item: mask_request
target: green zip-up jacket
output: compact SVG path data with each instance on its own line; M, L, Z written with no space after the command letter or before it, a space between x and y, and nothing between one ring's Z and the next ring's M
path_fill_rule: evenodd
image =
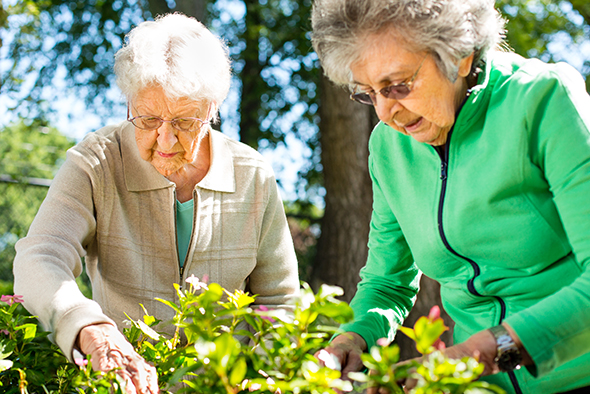
M374 201L369 240L369 255L353 302L355 321L341 328L361 334L370 348L381 337L391 337L412 306L417 292L420 271L441 283L442 304L455 322L454 341L460 343L475 333L506 321L517 333L535 364L509 374L503 373L484 378L512 393L557 393L590 384L590 98L584 89L584 82L574 69L564 64L550 65L511 54L494 53L489 56L486 68L459 113L446 145L446 153L441 155L431 146L404 135L382 123L377 125L370 139L369 167L373 182Z

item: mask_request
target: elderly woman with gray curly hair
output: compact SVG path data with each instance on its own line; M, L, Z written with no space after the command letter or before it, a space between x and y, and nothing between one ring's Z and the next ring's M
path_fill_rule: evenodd
M188 276L207 277L229 290L242 289L257 294L256 303L276 306L284 304L299 291L297 262L282 203L272 169L257 151L216 131L210 126L229 90L231 72L226 46L197 20L178 14L172 14L139 25L129 33L127 43L116 55L115 70L118 84L128 101L128 121L93 132L68 152L67 159L56 176L27 236L16 244L17 254L14 264L15 292L24 296L24 305L52 332L57 344L69 358L75 348L92 357L93 367L104 370L120 367L120 373L129 381L128 393L157 393L158 389L156 371L136 353L117 328L128 316L138 320L143 314L141 304L159 320L169 321L174 311L154 298L175 300L174 283L183 284ZM93 300L85 299L74 280L82 271L82 256L92 285Z
M374 200L369 239L369 253L352 305L356 317L327 349L341 361L345 372L361 369L360 355L382 337L393 337L395 330L384 315L392 315L400 325L414 303L421 271L440 283L443 306L454 321L454 345L445 350L450 357L475 356L486 366L483 379L497 384L510 393L590 392L590 110L590 101L580 74L568 65L543 63L500 50L504 25L491 0L315 0L312 17L312 41L327 76L336 83L351 88L351 99L374 107L380 121L370 137L369 168L373 183Z

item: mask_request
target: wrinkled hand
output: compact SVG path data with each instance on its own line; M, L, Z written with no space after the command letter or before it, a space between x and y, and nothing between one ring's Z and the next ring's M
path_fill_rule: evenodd
M97 371L109 371L115 368L121 368L116 372L127 381L126 394L156 394L159 392L156 369L145 361L140 355L136 353L132 346L113 324L105 324L88 325L82 329L78 336L78 342L80 350L85 354L90 355L93 369Z
M325 352L329 353L332 357L336 359L340 365L342 379L348 379L348 372L358 372L364 368L361 358L362 353L367 347L365 340L358 334L351 332L347 332L334 338L328 347L315 353L315 357L319 360L322 366L326 366L325 356Z

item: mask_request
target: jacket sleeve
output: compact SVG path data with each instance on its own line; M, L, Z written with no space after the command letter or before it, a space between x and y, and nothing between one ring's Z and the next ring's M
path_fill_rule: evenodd
M100 306L95 302L86 298L80 291L75 281L82 271L81 259L86 254L85 247L95 236L96 221L94 216L93 187L89 174L83 168L84 158L76 147L69 150L67 159L57 174L30 228L27 236L17 242L14 264L14 293L23 296L25 309L37 316L44 329L50 331L54 340L70 360L75 340L79 331L84 327L91 324L106 322L114 323L102 313Z
M285 305L291 298L299 293L299 287L298 266L292 238L289 229L282 201L280 197L277 184L271 169L269 167L263 185L267 199L259 231L257 256L255 268L249 277L249 288L252 293L257 295L256 303L272 306Z
M382 178L377 165L370 155L369 160L369 168L372 180L373 192L373 208L369 236L369 251L366 264L360 271L361 280L358 285L357 291L350 304L354 313L354 321L341 326L341 330L354 332L362 336L366 342L369 350L381 338L393 339L398 325L402 324L414 304L419 287L420 272L416 266L400 227L389 205L380 185Z
M585 83L574 69L561 63L531 84L527 96L526 117L531 136L532 159L543 170L566 234L581 272L575 281L529 308L506 319L507 323L513 328L536 364L528 369L534 376L542 376L569 361L590 351L590 98L584 89Z

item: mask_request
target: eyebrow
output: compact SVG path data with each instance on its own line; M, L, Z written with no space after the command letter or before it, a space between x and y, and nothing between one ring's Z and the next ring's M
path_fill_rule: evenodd
M409 71L395 71L388 74L377 82L379 84L386 84L388 85L392 83L395 79L402 78L402 75L406 74ZM369 85L353 80L352 82L354 85L361 86L369 86ZM405 81L403 79L400 83Z

